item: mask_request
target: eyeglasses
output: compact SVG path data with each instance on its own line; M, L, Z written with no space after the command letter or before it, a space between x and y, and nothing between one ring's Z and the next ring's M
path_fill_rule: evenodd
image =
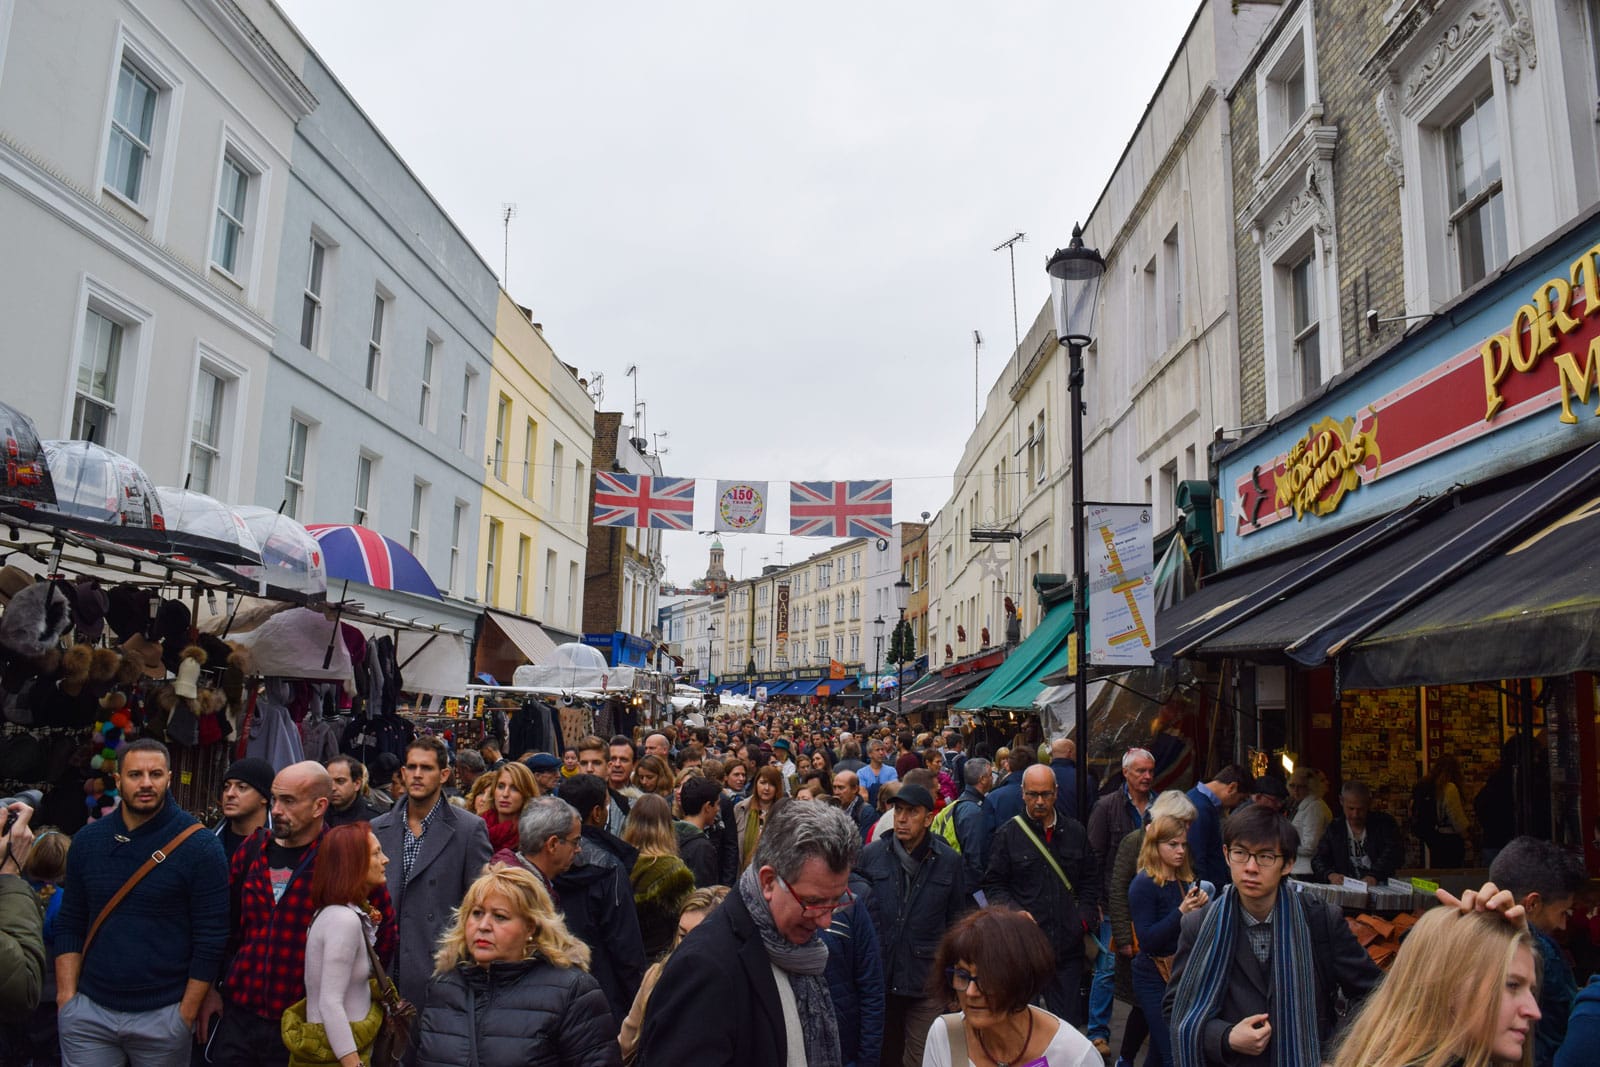
M979 982L979 978L963 968L955 967L948 967L945 971L947 977L950 981L951 987L958 992L966 991L970 988L982 994L983 990Z
M850 906L856 899L850 891L846 890L843 895L833 901L818 903L806 903L781 876L776 879L800 907L803 914L809 917L818 917L834 913Z
M1229 861L1239 866L1243 866L1252 859L1262 868L1274 866L1283 858L1280 854L1271 850L1255 852L1239 847L1231 847L1226 851Z

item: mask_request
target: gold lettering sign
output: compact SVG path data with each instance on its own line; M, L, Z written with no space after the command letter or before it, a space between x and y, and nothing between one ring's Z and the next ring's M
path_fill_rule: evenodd
M1583 319L1600 313L1600 245L1596 245L1572 263L1567 278L1553 277L1536 288L1530 301L1517 308L1507 329L1486 339L1480 347L1486 394L1485 422L1493 419L1505 402L1501 388L1511 373L1530 374L1560 341L1580 328ZM1559 353L1554 359L1561 391L1562 423L1576 423L1570 406L1573 397L1586 404L1589 387L1597 382L1597 346L1591 342L1581 367L1574 353ZM1585 301L1581 317L1573 315L1574 299L1580 293Z
M1358 432L1354 415L1338 423L1329 416L1313 425L1287 454L1284 471L1276 475L1277 507L1293 507L1297 521L1307 515L1324 516L1335 512L1346 494L1362 485L1361 470L1368 457L1381 466L1381 458L1377 438L1378 423L1376 409L1368 407L1371 419L1368 429Z

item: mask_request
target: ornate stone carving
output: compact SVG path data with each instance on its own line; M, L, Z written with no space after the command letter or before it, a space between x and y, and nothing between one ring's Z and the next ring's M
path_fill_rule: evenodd
M1466 13L1439 36L1422 60L1417 64L1406 85L1406 102L1411 104L1425 91L1437 75L1450 67L1459 53L1488 36L1496 27L1496 21L1487 10L1477 8Z
M1332 216L1326 191L1331 187L1332 176L1331 167L1326 161L1314 160L1306 168L1301 188L1292 193L1285 204L1264 228L1263 239L1269 246L1281 234L1298 223L1301 218L1309 213L1314 215L1312 226L1324 251L1328 250L1332 234Z
M1395 119L1398 104L1395 83L1386 78L1378 88L1375 99L1377 114L1387 145L1382 159L1395 174L1398 183L1403 186L1405 177L1402 151Z
M1536 68L1538 59L1532 22L1523 0L1500 0L1500 5L1505 24L1492 51L1494 57L1502 63L1507 81L1512 84L1517 84L1524 64L1530 70Z

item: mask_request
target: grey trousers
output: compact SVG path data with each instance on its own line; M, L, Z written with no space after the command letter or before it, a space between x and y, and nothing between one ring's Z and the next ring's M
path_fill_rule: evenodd
M193 1036L190 1027L182 1021L178 1004L141 1012L124 1012L107 1009L79 993L57 1012L63 1067L164 1067L188 1063Z

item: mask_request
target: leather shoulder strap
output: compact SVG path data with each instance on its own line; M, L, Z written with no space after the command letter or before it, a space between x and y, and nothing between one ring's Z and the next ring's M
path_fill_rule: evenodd
M965 1067L970 1061L968 1054L963 1013L957 1012L942 1015L941 1018L945 1026L948 1042L950 1047L952 1067Z
M185 841L204 827L198 822L193 822L163 846L155 851L130 877L103 907L92 924L84 943L82 954L86 957L99 929L114 910L146 875L158 864L162 862Z

